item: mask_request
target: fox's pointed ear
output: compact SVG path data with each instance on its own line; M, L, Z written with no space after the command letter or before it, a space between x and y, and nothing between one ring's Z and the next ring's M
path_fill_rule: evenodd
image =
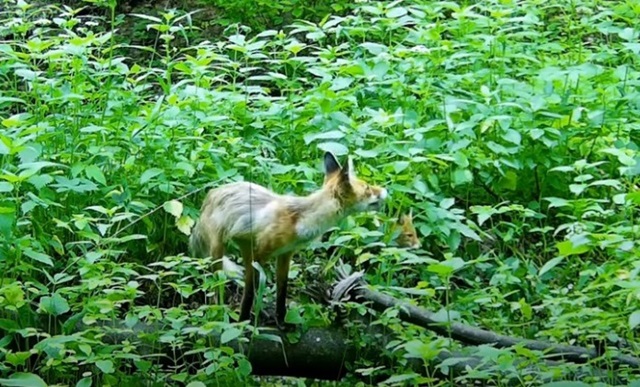
M404 225L405 221L405 219L404 215L400 215L399 217L398 215L397 221L396 221L398 225Z
M412 208L409 209L408 217L411 219L413 219Z
M341 167L338 161L334 155L330 152L326 152L324 156L325 175L330 175L340 171Z
M343 177L347 178L354 175L354 171L355 171L351 157L348 157L347 163L345 167L343 168L341 172Z

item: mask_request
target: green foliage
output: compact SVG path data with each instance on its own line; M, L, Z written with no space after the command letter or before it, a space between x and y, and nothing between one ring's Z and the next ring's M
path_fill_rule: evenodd
M248 359L225 344L254 330L229 321L237 316L236 307L216 302L225 277L210 270L212 261L187 257L186 241L207 188L245 178L282 193L307 193L322 184L321 157L324 150L353 155L359 176L389 188L392 198L384 212L350 217L323 242L315 243L295 258L290 273L291 305L287 320L303 327L326 324L330 311L307 303L298 291L311 281L330 272L340 258L352 258L355 269L366 267L368 281L380 289L436 310L443 320L461 320L511 335L588 345L596 339L637 346L640 253L638 245L640 93L638 25L640 10L633 2L577 0L559 2L484 0L469 5L452 2L362 2L349 14L294 24L285 31L267 30L252 35L232 24L218 40L178 48L171 43L185 33L183 12L168 12L159 17L141 15L160 44L135 48L119 43L127 38L110 32L115 25L114 4L107 2L112 16L104 23L74 10L6 0L0 31L0 255L0 383L8 385L63 385L166 384L246 384L253 381ZM535 364L544 357L535 351L481 347L466 350L494 364L448 381L449 361L439 364L436 355L441 348L460 350L456 344L400 322L397 309L376 314L375 324L384 326L392 339L383 354L394 367L359 362L348 379L431 385L516 379L526 385L541 384L542 377L567 372L572 365L550 366L535 374L522 369L517 357ZM411 207L424 250L410 251L381 245L396 214ZM129 328L141 321L162 324L163 330L138 334L137 341L108 344L102 339L113 319L122 319ZM143 352L141 343L168 345L202 355L195 374L181 358L169 369L153 353ZM246 14L260 26L293 8L300 18L324 17L325 8L290 2L263 3L266 20ZM407 367L411 358L439 366L437 380L421 376ZM262 308L274 303L273 266L263 267L270 280L260 284ZM257 2L223 2L234 18ZM221 345L212 347L201 337L214 331L222 335ZM153 54L153 61L132 61L137 49ZM364 346L369 340L353 328L353 345ZM364 305L346 304L364 314ZM340 247L332 258L324 250ZM91 329L75 332L80 322Z
M344 14L354 8L354 2L345 0L334 1L322 0L283 0L279 1L257 0L199 0L203 7L213 6L216 11L216 16L209 23L225 26L238 23L247 26L257 31L274 28L281 28L296 20L301 20L317 22L333 14Z

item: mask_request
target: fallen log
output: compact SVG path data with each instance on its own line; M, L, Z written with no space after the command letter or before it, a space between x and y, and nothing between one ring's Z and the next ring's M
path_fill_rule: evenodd
M332 297L334 304L338 300L344 300L352 296L355 301L370 303L373 308L378 311L384 311L389 308L399 308L399 319L430 330L440 335L452 338L466 344L477 345L492 345L498 348L506 348L518 346L545 353L547 359L557 359L579 363L602 360L601 363L608 368L612 363L617 366L625 365L640 370L640 359L629 355L585 348L579 346L558 344L542 341L518 338L503 335L457 322L448 322L438 319L435 313L426 309L415 306L407 302L371 289L363 280L363 272L358 272L348 275L342 271L338 270L341 281L333 288Z
M358 347L342 324L335 324L330 327L314 327L301 332L295 342L289 341L284 333L272 328L255 328L222 345L222 331L203 331L195 327L182 329L182 333L191 332L206 338L206 347L229 346L234 352L245 354L252 367L252 374L256 376L279 376L302 377L329 380L341 380L358 360L366 360L379 365L392 361L383 355L391 339L380 325L372 324L365 320L372 317L352 313L348 319L363 326L359 333L367 336L365 349ZM371 304L374 310L383 311L390 307L400 307L400 319L430 329L444 336L451 332L452 337L468 344L496 344L504 348L519 344L518 339L511 338L457 323L448 328L436 320L433 313L368 288L363 280L361 272L347 275L339 270L340 281L331 288L324 286L307 288L307 294L322 302L333 305L339 313L342 301L351 298ZM105 335L99 339L106 343L116 344L125 340L135 344L141 353L159 352L164 354L162 363L170 367L192 365L195 371L204 360L199 356L200 352L184 340L184 347L176 348L159 342L150 333L165 331L169 328L159 323L147 324L139 323L129 329L123 321L101 322L97 327L80 324L76 328L81 331L98 328L98 332ZM420 375L433 377L437 375L444 379L463 376L471 369L495 373L501 370L493 361L458 351L441 350L432 362L426 363L419 359L410 359L407 368ZM543 369L562 365L562 373L543 377L544 381L571 380L593 377L611 383L620 384L626 382L614 372L598 369L585 365L578 366L567 364L581 357L567 356L564 362L547 360L533 366L528 360L517 360L514 365L524 374L548 375ZM516 376L504 374L503 383L516 385L522 383ZM548 349L534 341L532 349ZM447 365L447 371L438 368L444 361ZM558 347L553 348L558 355Z
M346 330L339 327L314 327L302 332L295 343L290 342L284 333L274 330L265 335L248 333L221 345L222 332L210 332L197 335L206 338L206 348L215 348L222 345L230 347L237 353L245 354L252 367L252 376L281 376L310 378L324 380L341 380L358 360L367 360L379 365L388 364L390 360L384 357L385 347L389 340L386 336L380 335L381 327L367 323L364 333L379 339L368 341L364 350L353 343ZM183 340L182 347L174 347L169 343L158 342L154 334L171 328L161 323L139 323L129 328L123 320L101 322L88 326L82 323L76 325L77 332L96 332L95 338L105 344L116 345L126 341L136 346L138 354L156 355L160 363L167 367L184 367L192 373L203 366L204 359L188 340ZM498 365L481 357L454 351L441 350L433 361L425 364L421 359L410 359L407 368L417 374L447 380L465 375L470 368L481 371L501 372ZM574 369L563 367L563 374L539 378L545 382L581 379L592 377L615 384L624 384L625 380L612 373L582 365ZM514 363L523 373L543 375L542 368L567 365L559 362L546 362L536 365L528 364L525 360ZM521 385L521 380L513 375L503 374L501 381L503 385ZM450 374L437 367L447 360ZM184 327L183 332L197 332L198 328ZM256 328L262 332L270 328ZM273 340L277 337L280 342Z

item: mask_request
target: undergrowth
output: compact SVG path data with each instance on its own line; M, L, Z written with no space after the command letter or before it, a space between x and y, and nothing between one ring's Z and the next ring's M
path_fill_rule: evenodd
M255 382L246 356L224 345L249 331L256 338L279 340L273 334L236 322L237 307L214 302L223 277L210 271L210 260L189 258L185 244L207 188L244 178L279 192L305 194L322 183L321 157L324 151L353 156L359 176L390 189L391 199L383 212L353 216L332 232L327 241L315 243L295 257L291 270L288 320L303 329L328 323L331 311L306 299L299 291L315 278L332 279L334 265L348 258L356 271L366 264L366 280L377 289L438 311L445 317L510 335L583 345L605 340L611 351L633 352L640 318L638 192L640 124L639 5L632 1L601 0L437 2L361 2L349 16L328 18L319 24L298 21L285 29L250 33L242 26L230 25L221 37L193 45L176 45L188 30L188 14L172 9L159 18L135 14L159 43L152 46L129 46L119 37L114 17L94 18L65 7L35 6L22 1L4 1L0 34L0 242L0 382L9 385L77 385L153 384L226 385ZM460 345L401 322L395 309L376 316L392 340L381 355L392 367L362 361L349 369L347 381L432 385L486 381L498 385L512 378L528 386L572 367L564 363L532 374L514 361L519 355L534 364L543 357L534 351L480 347L467 351L495 365L449 379L447 366L434 359L441 349L460 349ZM423 248L414 252L390 247L371 254L386 232L383 226L411 207ZM105 343L104 334L115 319L132 328L137 322L156 323L163 328L119 343ZM273 267L265 267L268 280L262 284L263 308L274 303ZM179 357L162 359L160 346L199 355L197 365ZM409 370L409 359L424 360L430 378ZM222 343L213 346L205 339L208 333L221 333ZM354 344L364 346L368 340L352 330ZM627 369L617 369L619 378L629 374ZM337 255L325 252L339 246Z

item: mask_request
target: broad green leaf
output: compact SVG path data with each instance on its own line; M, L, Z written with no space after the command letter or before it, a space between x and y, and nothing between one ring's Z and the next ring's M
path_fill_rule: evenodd
M410 163L411 162L405 161L398 161L393 163L395 173L398 174L399 174L407 168L409 167Z
M290 308L289 310L288 308L285 318L285 322L293 324L301 324L305 321L304 320L300 314L299 310L294 308Z
M7 155L11 153L10 145L11 145L10 139L1 135L0 136L0 155Z
M252 370L252 366L248 359L246 357L244 358L240 358L238 361L238 367L237 369L240 375L246 377L250 375Z
M36 79L38 76L38 72L33 71L28 69L17 69L16 71L15 69L15 74L21 77L26 80L32 81Z
M564 256L559 256L561 257L556 257L547 261L539 271L538 276L541 276L540 277L552 269L560 263L564 258Z
M103 257L104 253L103 252L91 251L90 251L85 254L85 258L87 261L88 262L92 264L96 262L98 260Z
M349 87L353 81L353 78L339 77L338 77L333 80L331 87L329 88L334 91L338 91L343 90Z
M23 387L47 387L47 384L38 375L31 373L24 373L20 372L12 374L8 379L0 379L0 385L4 386Z
M517 131L513 129L510 129L506 130L503 136L505 140L514 144L519 145L521 144L521 134Z
M348 148L345 146L339 143L335 142L326 142L318 144L318 148L326 152L330 152L337 156L345 155L348 154Z
M66 299L64 299L59 293L54 293L53 296L43 296L40 301L39 308L49 314L56 316L63 314L69 311L70 307Z
M575 170L575 168L571 166L560 166L556 167L549 169L549 172L574 172Z
M50 256L46 254L34 251L30 249L25 249L24 251L24 255L34 260L45 264L50 266L54 266L54 264Z
M306 144L309 144L314 141L319 140L336 140L345 137L345 133L339 130L333 130L331 131L314 133L312 134L306 134L303 138Z
M203 383L199 381L192 381L185 386L188 387L205 387L207 386Z
M439 204L440 207L444 209L448 209L454 205L455 201L455 199L453 198L444 198Z
M4 336L4 337L0 339L0 348L6 348L13 342L13 338L14 338L12 334L8 334Z
M14 284L6 285L0 289L0 295L4 296L6 304L19 307L24 304L24 300L25 294L21 286L17 283L12 283Z
M481 241L481 239L477 233L468 226L462 223L458 223L453 227L466 237L477 241Z
M514 191L517 189L518 176L514 171L508 170L500 180L499 184L501 188L509 190Z
M221 336L221 344L225 344L237 338L242 334L242 330L239 329L234 327L230 327L223 332Z
M374 158L378 156L379 154L377 151L373 150L371 150L357 149L354 153L359 156L363 158Z
M162 169L156 168L152 168L148 169L141 175L140 180L140 184L142 185L146 183L152 179L153 178L163 173Z
M489 206L473 206L469 209L475 214L477 214L478 218L478 225L481 226L493 215L496 213L495 209Z
M636 205L640 205L640 191L635 191L637 192L631 192L627 194L625 198L630 201ZM1 217L1 213L0 215Z
M588 186L585 184L572 184L570 185L569 186L569 190L576 195L580 195Z
M1 318L0 319L0 329L11 332L20 329L20 327L17 322L9 319Z
M8 239L12 233L15 220L15 209L10 207L0 207L0 232L4 237Z
M86 377L81 379L77 382L75 387L91 387L92 385L92 378L90 377Z
M63 164L46 161L37 161L35 162L20 163L19 167L21 171L31 171L32 173L36 173L45 168L50 167L58 167L63 168L67 167Z
M390 18L398 18L406 15L407 13L407 9L403 7L396 7L387 11L386 16Z
M392 384L395 383L405 382L418 378L420 375L416 373L409 373L405 374L402 374L394 375L381 382L381 384L386 385Z
M472 172L468 169L456 168L453 173L452 178L452 179L454 186L462 185L465 184L469 183L473 181L473 176Z
M8 182L0 182L0 193L7 193L13 191L13 184L12 184Z
M460 152L456 152L454 155L454 160L457 166L461 168L467 168L469 165L469 160L467 156L464 153Z
M632 41L637 38L638 32L634 28L628 27L626 28L625 28L621 31L618 34L621 38L627 41Z
M86 355L90 355L92 352L92 347L87 344L79 344L78 346L81 351Z
M549 202L549 208L560 207L569 206L570 202L566 200L561 198L551 197L547 197L543 199Z
M103 185L106 185L106 179L103 173L99 167L95 165L90 165L85 168L85 173L87 177Z
M618 189L622 186L621 185L620 181L613 179L603 179L605 180L600 180L594 181L589 184L589 186L603 186L612 187Z
M110 360L100 360L95 362L95 364L103 373L108 374L113 373L115 369L114 370L114 365L112 361Z
M389 50L387 46L381 44L368 42L366 42L359 45L369 51L369 53L373 55L377 55L383 52L387 52Z
M31 352L29 351L22 351L20 352L11 352L6 354L6 361L15 367L22 366L24 366L26 362L31 356Z
M466 263L460 258L456 257L436 264L432 264L427 266L427 270L442 276L449 276L455 271L463 267Z

